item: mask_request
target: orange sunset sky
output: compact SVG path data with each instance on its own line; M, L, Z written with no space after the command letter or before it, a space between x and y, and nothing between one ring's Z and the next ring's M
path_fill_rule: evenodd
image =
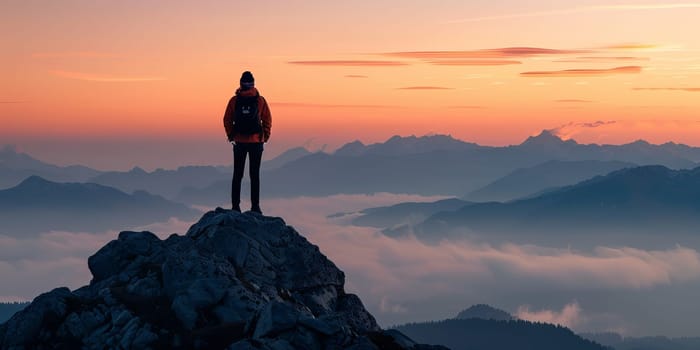
M445 133L464 140L490 145L516 144L544 129L556 129L562 137L585 143L627 143L641 138L656 143L671 141L700 146L700 38L699 33L700 1L466 1L370 0L342 1L3 1L0 5L0 76L0 144L10 144L41 159L59 164L79 163L105 169L172 167L189 164L224 164L232 162L221 119L227 101L237 86L241 71L252 70L261 93L269 102L273 118L272 138L266 149L266 159L292 146L333 149L349 141L380 142L394 135Z

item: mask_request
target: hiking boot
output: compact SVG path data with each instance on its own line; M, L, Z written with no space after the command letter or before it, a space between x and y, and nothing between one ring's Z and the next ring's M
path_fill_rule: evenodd
M240 213L241 211L240 206L238 205L233 205L232 208L232 210Z
M256 205L251 208L251 212L256 212L254 213L262 214L261 208L260 207Z

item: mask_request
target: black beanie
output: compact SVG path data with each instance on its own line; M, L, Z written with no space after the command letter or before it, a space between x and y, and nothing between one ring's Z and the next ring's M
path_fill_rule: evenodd
M251 72L249 71L244 71L240 79L240 86L244 89L248 89L254 87L254 78Z

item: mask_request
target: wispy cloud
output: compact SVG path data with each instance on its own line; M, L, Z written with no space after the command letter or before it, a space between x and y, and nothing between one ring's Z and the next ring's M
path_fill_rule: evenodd
M585 129L589 129L612 125L618 123L614 119L609 121L582 122L571 122L549 130L548 131L562 139L567 140L571 138L576 134L580 132ZM558 102L567 101L580 101L578 100L558 100Z
M621 50L638 50L653 49L658 47L658 45L642 43L624 43L620 44L617 44L600 47L600 49Z
M519 73L521 76L530 77L570 77L593 76L603 76L619 74L633 74L642 72L642 67L638 66L624 66L622 67L618 67L607 69L572 69L552 71L532 71Z
M700 8L700 3L667 3L645 4L606 5L589 6L568 8L544 11L522 12L488 16L482 16L459 19L448 21L448 23L459 23L483 21L522 18L551 16L592 12L627 11L661 10L678 9L687 9Z
M522 64L522 62L513 60L433 60L427 62L434 65L455 66L492 66L509 65Z
M397 66L405 66L409 64L405 62L395 61L373 60L314 60L310 61L290 61L286 63L298 65L323 66L351 66L374 67Z
M160 81L167 79L163 77L149 76L130 76L108 75L104 75L87 73L59 70L51 70L51 74L64 78L77 80L97 82L125 83L132 82L139 82Z
M410 86L406 87L402 87L396 88L398 90L453 90L454 88L445 87L439 86Z
M500 58L526 57L548 55L557 55L580 54L591 52L587 50L567 50L543 48L531 47L507 47L502 48L471 50L461 51L417 51L395 52L383 53L382 55L402 58L435 60L436 59L469 59Z
M343 77L350 78L367 78L369 77L365 75L361 75L349 74L351 75L346 75Z
M635 87L631 90L642 91L677 91L696 92L700 92L700 87Z
M581 62L587 62L585 63L594 62L598 62L621 61L647 61L650 59L646 57L620 56L589 56L587 57L578 57L571 59L565 59L553 61L554 62L564 63Z
M574 328L583 321L582 318L582 310L577 302L573 302L564 306L561 311L551 310L531 310L530 306L524 305L519 307L516 316L520 319L536 322L540 322L560 325L571 328Z
M0 100L0 104L15 104L26 103L29 101L19 100Z

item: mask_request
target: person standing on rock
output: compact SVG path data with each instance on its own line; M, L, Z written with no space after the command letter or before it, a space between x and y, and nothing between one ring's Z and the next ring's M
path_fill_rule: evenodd
M235 94L228 102L223 119L226 133L229 141L233 144L234 164L231 193L232 209L240 212L240 200L241 184L244 172L246 157L249 156L249 172L251 184L251 211L262 214L260 206L260 169L264 143L268 141L271 131L271 114L267 103L255 87L254 78L251 72L245 70L240 79L240 85Z

